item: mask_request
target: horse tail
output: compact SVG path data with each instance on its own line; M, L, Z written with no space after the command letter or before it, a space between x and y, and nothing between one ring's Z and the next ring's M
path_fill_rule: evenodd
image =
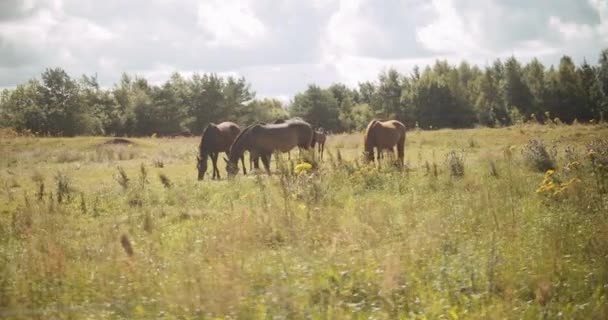
M406 133L406 129L404 126L402 133L402 134L397 143L397 148L398 158L401 166L405 165L404 164L404 157L405 145Z
M364 137L364 146L365 150L366 158L369 161L373 161L374 157L374 149L373 151L374 146L372 142L374 139L374 132L372 131L373 127L378 121L374 119L374 120L370 121L366 129Z

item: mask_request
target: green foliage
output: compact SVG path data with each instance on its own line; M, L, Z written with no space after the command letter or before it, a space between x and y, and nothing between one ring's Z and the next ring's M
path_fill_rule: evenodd
M311 84L305 91L298 93L288 105L271 98L256 99L250 84L243 78L196 73L187 78L175 72L164 84L152 85L145 79L123 74L120 80L110 89L103 89L95 76L82 76L77 82L60 68L46 69L41 77L0 92L0 127L8 127L41 135L70 136L78 135L157 136L200 135L209 122L232 121L244 126L257 122L270 122L291 117L300 117L317 127L322 127L334 133L360 131L371 119L399 119L409 127L432 128L465 128L479 124L490 127L505 126L530 120L550 123L549 118L541 116L546 112L568 124L576 121L604 121L608 112L608 49L601 52L597 65L591 65L584 61L578 68L570 57L562 56L559 66L546 68L537 58L523 66L514 56L503 62L498 59L483 69L463 61L455 67L440 59L422 70L416 66L408 76L391 67L379 73L377 80L360 83L357 88L349 88L345 84L335 83L326 88Z
M327 130L336 131L339 129L339 107L338 102L330 90L321 88L315 85L310 85L306 91L295 96L293 102L288 109L291 115L305 119L314 127L322 127Z

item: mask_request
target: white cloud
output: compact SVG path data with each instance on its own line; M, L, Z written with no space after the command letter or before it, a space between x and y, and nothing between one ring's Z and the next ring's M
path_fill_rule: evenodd
M210 37L208 44L212 46L246 47L255 41L258 41L266 35L266 28L262 21L259 20L251 8L252 3L248 1L222 0L203 0L199 3L198 12L198 24Z
M467 21L455 8L452 0L432 0L432 7L435 11L436 17L431 23L417 30L417 40L425 47L433 51L441 53L455 53L482 52L485 50L479 44L481 28L473 23L476 19L474 13L471 20Z
M524 62L536 56L546 63L556 63L563 54L571 55L578 62L584 57L593 62L601 49L608 46L608 0L562 0L540 1L516 0L401 0L397 1L385 0L185 0L177 2L165 0L25 0L0 0L0 86L12 86L38 76L46 67L61 66L72 75L97 74L102 85L110 86L125 72L147 77L154 83L162 83L176 70L188 77L194 72L210 72L245 76L259 96L291 96L311 83L323 85L341 81L354 86L360 81L375 80L380 71L391 66L407 74L416 65L423 66L433 64L436 59L446 59L453 64L465 59L471 63L484 65L496 59L514 55Z
M549 19L549 26L555 30L557 30L566 41L579 40L591 40L594 32L592 27L586 24L579 24L572 22L564 22L560 17L551 16Z
M322 46L323 58L330 63L340 59L344 56L360 54L362 49L366 46L370 46L381 47L385 45L386 39L381 29L366 17L361 12L365 0L341 0L337 11L330 17L322 42Z

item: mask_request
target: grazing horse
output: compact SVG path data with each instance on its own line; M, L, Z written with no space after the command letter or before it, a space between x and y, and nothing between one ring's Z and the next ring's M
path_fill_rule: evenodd
M315 144L318 144L318 152L320 156L320 160L322 160L323 156L324 147L326 140L326 135L323 129L321 127L319 130L315 130L314 133L313 140L311 144L311 146L314 150Z
M207 167L207 158L211 156L213 167L213 179L221 177L217 165L218 153L223 152L227 153L232 143L241 131L239 126L231 122L223 122L217 125L212 123L207 126L202 135L200 144L199 145L199 154L197 157L198 180L203 180ZM243 165L243 171L246 175L246 169L244 165L244 158L241 158Z
M404 161L404 153L406 133L406 129L404 124L396 120L380 121L376 120L372 120L367 127L364 138L364 146L367 161L374 161L374 148L377 148L378 154L378 161L382 158L381 154L383 150L390 150L392 153L396 144L397 148L397 153L400 165L402 166Z
M238 159L242 157L245 151L250 151L250 159L254 159L254 163L258 169L258 165L256 159L261 158L264 166L268 174L270 174L270 161L272 153L276 151L286 152L297 146L301 149L309 149L311 144L313 133L312 127L307 123L301 120L289 120L280 124L255 124L248 127L241 132L234 141L230 149L229 156L226 160L227 164L227 172L229 176L235 175L238 171Z

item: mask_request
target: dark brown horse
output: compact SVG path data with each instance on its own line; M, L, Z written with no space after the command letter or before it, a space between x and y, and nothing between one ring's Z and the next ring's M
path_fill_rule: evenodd
M197 157L198 179L203 180L207 167L207 161L208 157L211 157L213 168L213 179L220 178L219 170L217 167L217 160L220 152L228 152L232 143L241 131L239 126L231 122L223 122L217 125L212 123L207 126L202 135L200 144L199 145L199 154ZM244 158L241 158L243 165L243 171L246 175L246 169L244 165Z
M276 151L286 152L297 146L301 149L309 149L311 144L313 132L312 127L307 123L301 120L289 120L280 124L255 124L248 127L240 133L231 146L228 159L226 159L227 165L227 171L229 176L235 175L238 170L237 160L243 157L244 151L250 151L250 159L254 159L254 165L258 168L256 159L261 158L264 166L268 174L270 174L270 161L272 153Z
M387 151L394 152L394 147L397 146L397 153L400 165L402 166L404 161L404 154L406 133L406 129L404 124L396 120L381 121L373 120L368 125L365 133L364 142L365 152L367 161L374 161L374 148L376 148L378 152L378 162L382 157L382 151Z
M313 140L311 144L311 146L314 150L316 144L318 144L318 151L320 158L321 161L323 157L324 147L326 140L326 135L323 129L321 127L319 130L315 130L314 133Z

